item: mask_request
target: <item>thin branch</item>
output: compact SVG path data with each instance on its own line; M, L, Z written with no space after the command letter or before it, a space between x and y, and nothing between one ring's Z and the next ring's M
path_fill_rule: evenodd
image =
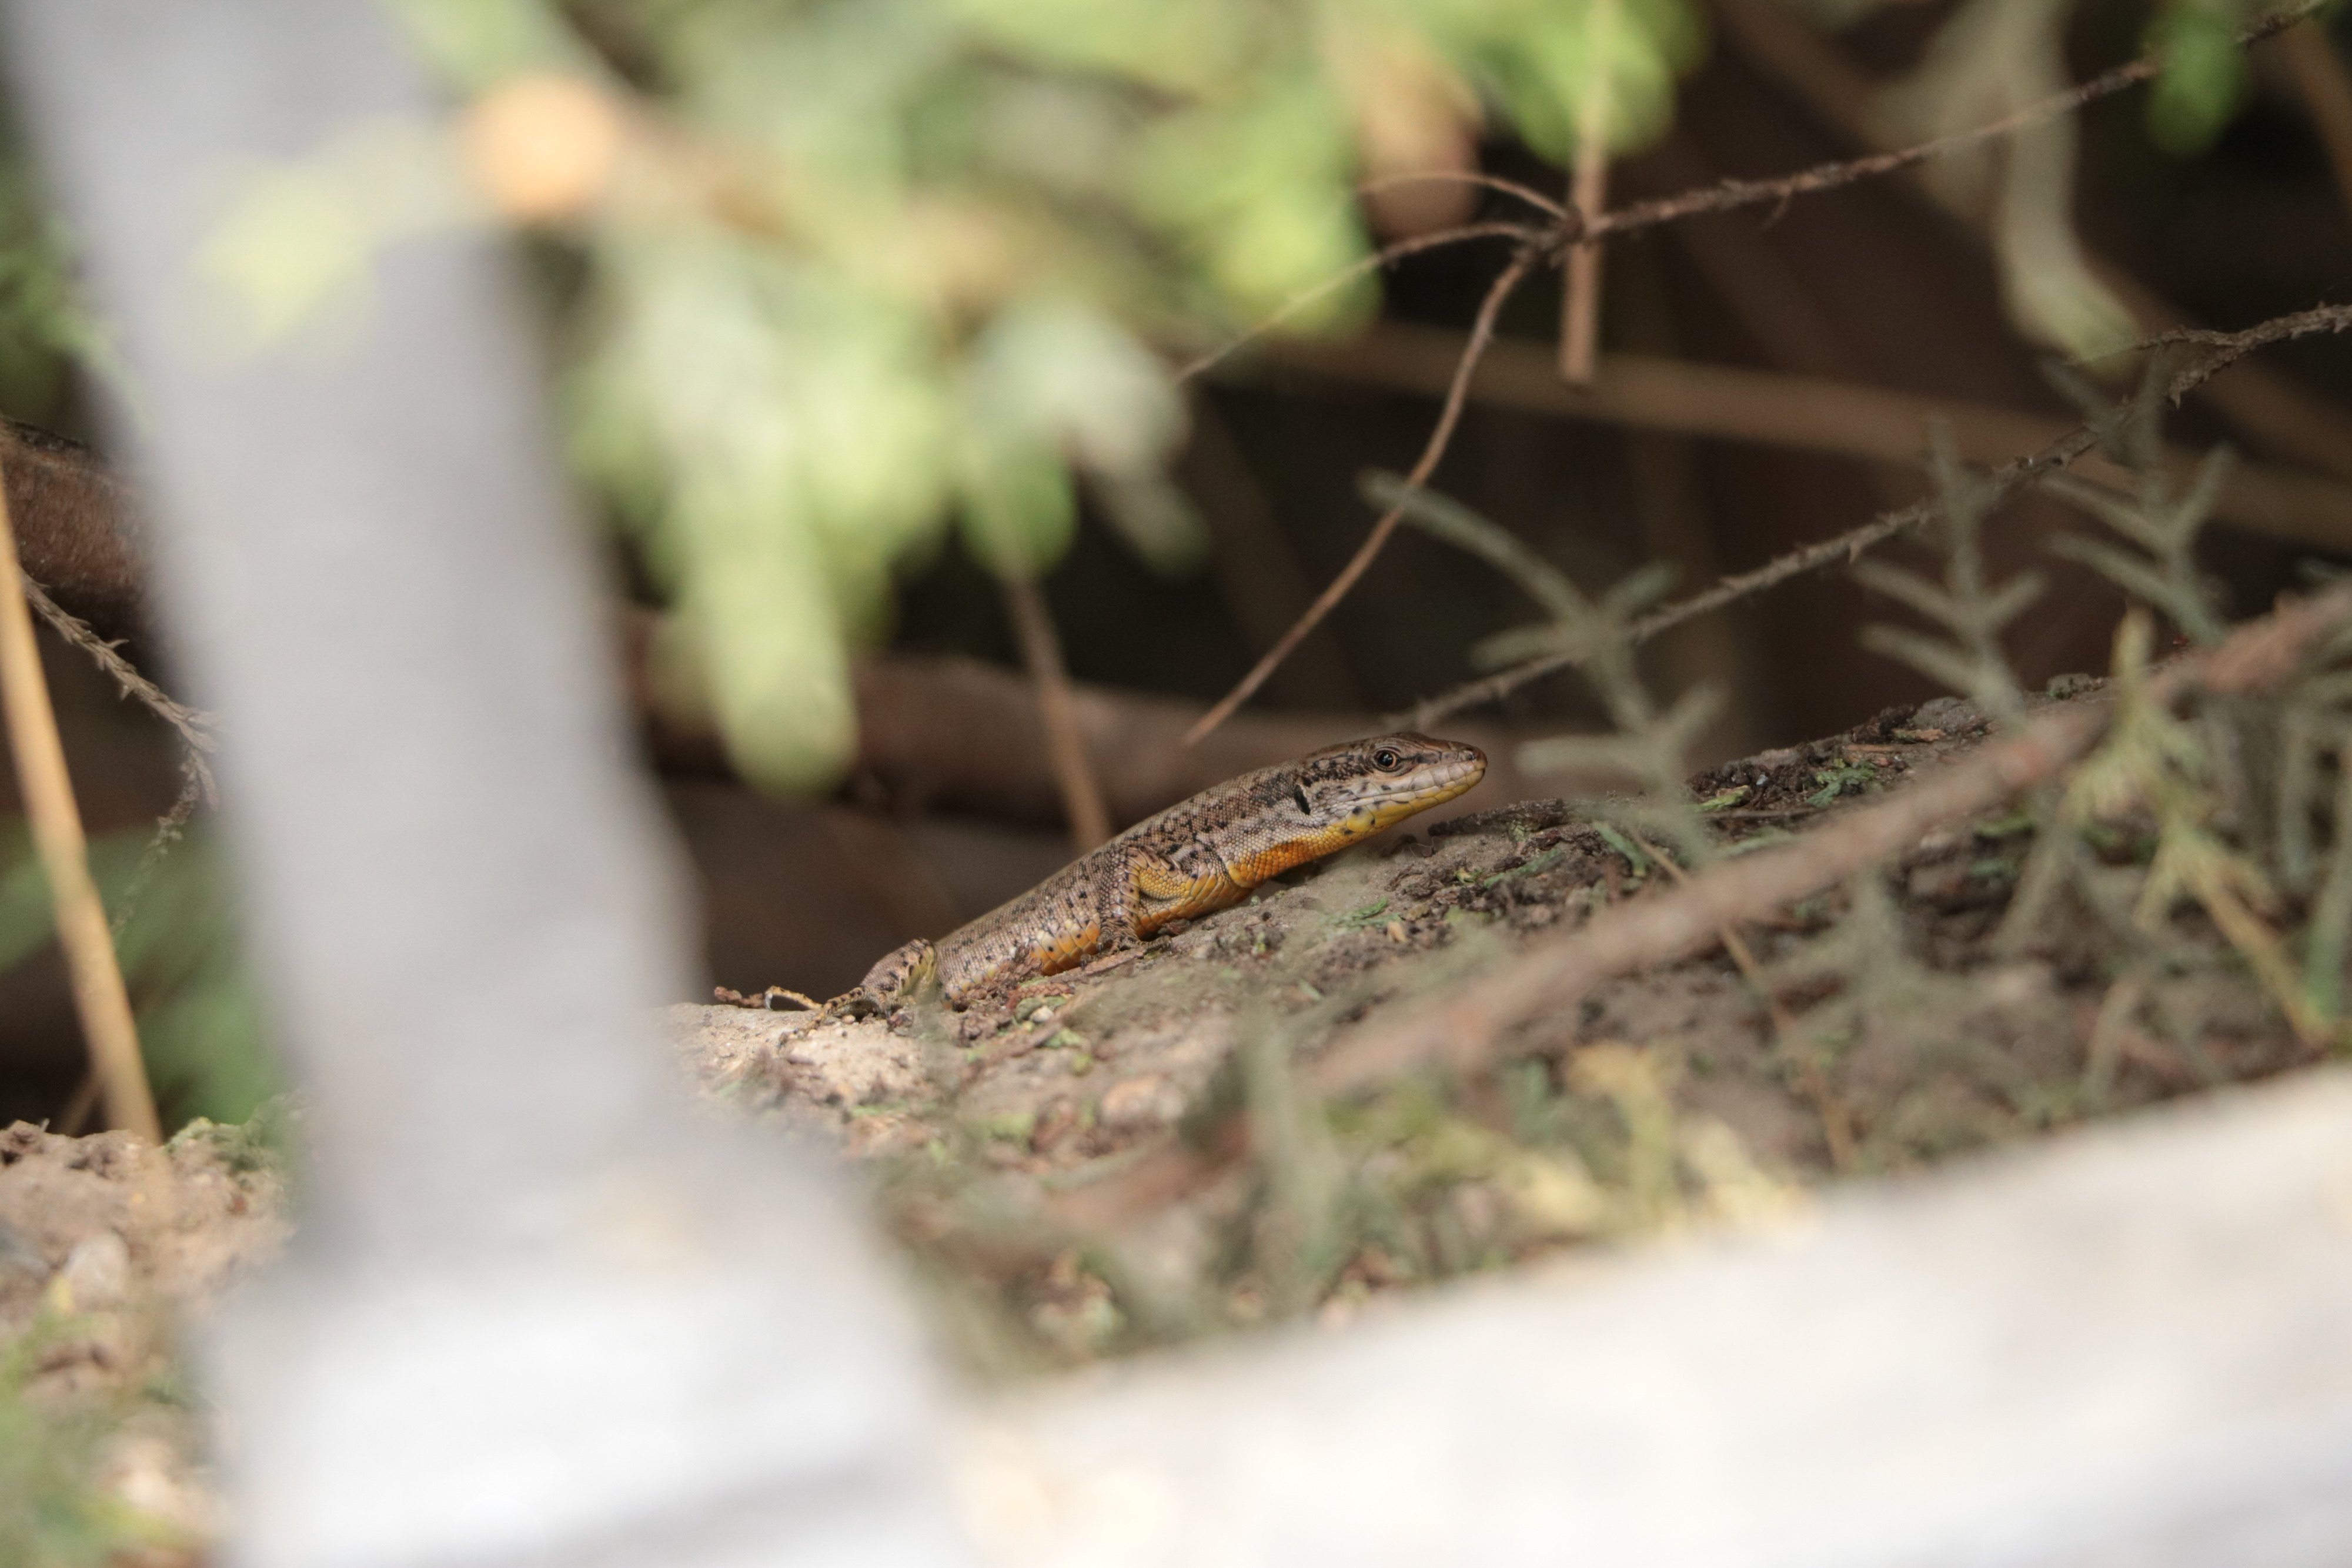
M49 886L60 943L68 960L77 1008L110 1123L160 1145L162 1129L139 1048L136 1028L100 894L89 873L85 838L25 592L0 591L0 698L35 846ZM0 486L0 583L22 580L13 530L9 526L5 486Z
M1894 152L1832 162L1769 181L1726 180L1705 189L1633 205L1587 222L1573 212L1545 231L1509 225L1467 225L1388 247L1310 290L1241 337L1182 369L1179 380L1198 374L1316 298L1413 250L1490 234L1516 233L1520 249L1487 297L1456 371L1440 422L1408 483L1423 485L1449 442L1476 363L1492 334L1494 315L1536 259L1556 251L1693 216L1766 204L1875 178L2008 135L2084 107L2155 77L2163 67L2160 58L2148 55L1988 124ZM1635 627L1636 641L1832 559L1841 549L1858 550L1924 520L1933 508L1922 506L1878 520L1837 541L1805 551L1648 617ZM1297 643L1343 598L1394 530L1400 513L1382 517L1356 555L1299 622L1185 737L1189 746L1216 727L1258 688ZM1995 474L2018 482L2079 456L2089 442L2079 433ZM2311 0L2302 6L2263 19L2239 34L2238 44L2247 47L2309 18L2326 0ZM1534 674L1506 673L1469 687L1501 695ZM1544 664L1544 672L1563 667L1565 659Z
M1589 248L1596 270L1591 281L1597 287L1598 239L1702 214L1790 199L1896 172L2074 111L2158 75L2162 62L2152 55L2114 68L2091 81L1995 121L1903 150L1821 165L1771 181L1727 180L1706 189L1633 205L1590 221L1572 212L1544 231L1509 225L1471 225L1390 246L1311 289L1239 338L1182 368L1178 380L1197 375L1313 300L1355 278L1416 250L1491 234L1514 233L1520 247L1483 303L1432 439L1407 482L1423 485L1449 441L1499 306L1538 258L1567 246ZM1401 515L1393 511L1381 517L1350 562L1292 629L1186 737L1188 746L1212 731L1254 694L1298 642L1345 596L1392 533ZM1636 628L1640 639L1832 558L1810 559L1778 576L1753 574L1718 585L1719 600L1706 596L1653 615ZM2324 0L2313 0L2300 8L2264 19L2239 35L2242 47L2264 39L2314 15ZM1924 520L1929 509L1921 507L1855 531L1868 544ZM1572 319L1561 342L1564 371L1575 366ZM2031 458L2017 468L2021 479L2041 470Z
M1930 831L1994 808L2085 755L2105 728L2105 705L2071 704L2036 718L2014 737L1990 741L1968 758L1875 804L1861 807L1794 842L1717 863L1675 889L1620 906L1571 933L1538 941L1502 965L1399 1014L1359 1028L1337 1041L1313 1067L1309 1082L1321 1093L1338 1095L1367 1088L1427 1063L1475 1070L1499 1055L1509 1032L1541 1017L1570 1016L1593 987L1609 978L1695 956L1717 942L1720 932L1822 891L1901 852ZM2352 616L2352 584L2339 586L2241 627L2218 649L2178 658L2151 682L2151 699L2168 702L2193 685L2216 693L2251 692L2285 676L2313 641Z
M1887 150L1893 141L1873 110L1876 86L1853 61L1780 0L1715 0L1715 11L1751 63L1805 103L1824 127L1865 148ZM2224 418L2258 444L2337 476L2352 476L2352 416L2281 372L2258 364L2204 389L2204 396ZM2094 277L2149 329L2185 320L2183 310L2114 265L2093 255L2088 257ZM1987 215L1942 185L1921 181L1917 190L1990 244ZM2305 29L2289 28L2281 37L2294 41Z
M1420 253L1447 246L1483 238L1509 237L1524 247L1553 244L1552 230L1528 225L1496 221L1461 225L1395 242L1361 259L1295 297L1244 330L1178 369L1173 378L1179 384L1200 375L1313 304L1360 277Z
M120 653L118 644L102 639L88 623L58 606L43 586L19 570L17 574L26 601L63 640L84 653L116 682L123 694L133 697L177 732L188 753L184 766L200 783L206 804L215 800L215 784L206 758L215 747L212 716L173 700Z
M1877 544L1923 525L1936 515L1938 503L1932 498L1875 518L1844 533L1784 555L1750 572L1724 577L1706 591L1665 606L1635 622L1627 631L1627 641L1637 646L1670 629L1801 575L1856 558ZM1582 654L1546 654L1416 704L1410 723L1420 727L1463 709L1498 699L1531 681L1581 663ZM1997 496L2006 497L2032 478L2064 467L2097 444L2087 425L2032 454L1995 469L1988 478Z
M1728 179L1701 190L1636 204L1597 218L1585 231L1588 238L1633 232L1694 216L1752 206L1784 203L1799 195L1833 189L1904 170L1948 154L1974 147L2072 112L2158 76L2164 63L2157 56L2147 56L2111 69L2078 86L1983 125L1892 152L1822 164L1790 175L1766 180ZM2324 0L2264 18L2240 33L2237 41L2242 48L2266 39L2315 15Z
M1352 559L1305 612L1231 692L1186 733L1182 744L1192 746L1218 727L1249 698L1288 654L1339 601L1370 566L1402 518L1402 507L1391 507L1375 524ZM1491 343L1500 309L1539 257L1548 253L1542 244L1524 242L1483 299L1435 427L1405 483L1409 488L1424 485L1444 455L1466 402L1469 382L1487 345Z
M167 813L157 821L156 827L130 880L118 895L115 911L110 924L110 934L119 942L170 850L183 836L205 792L205 775L198 773L192 752L184 756L183 788Z
M1076 716L1072 685L1044 594L1034 579L1005 577L1001 584L1034 684L1076 853L1082 855L1110 839L1111 828L1108 810L1087 756Z
M172 699L119 653L118 644L100 638L93 628L56 603L45 588L19 570L18 576L27 601L65 642L80 650L116 681L123 695L132 696L177 732L183 744L180 763L184 784L173 805L158 822L130 882L120 896L109 929L119 939L171 848L180 840L199 804L216 804L216 787L207 757L217 743L211 733L212 716Z
M1937 503L1932 498L1880 517L1852 530L1787 554L1750 572L1725 577L1706 591L1662 608L1634 623L1626 633L1634 646L1697 616L1715 611L1800 575L1855 558L1877 544L1924 524L1936 514ZM2261 347L2305 336L2352 329L2352 307L2328 306L2268 321L2237 333L2190 331L2166 335L2151 342L2186 341L2215 351L2176 373L2166 388L2173 401ZM1552 654L1534 659L1416 704L1406 722L1422 728L1446 716L1502 696L1533 680L1575 664L1575 655ZM1996 503L2042 475L2065 467L2096 446L2097 434L2087 423L2026 455L1993 469L1986 477Z
M1382 192L1410 184L1434 183L1470 184L1508 194L1563 221L1570 217L1570 208L1525 184L1481 172L1442 170L1392 175L1359 183L1357 193L1363 196L1375 195Z
M2139 341L2117 353L2134 353L2175 343L2237 350L2231 361L2252 350L2308 336L2339 332L2352 327L2352 306L2333 305L2320 307L2272 319L2235 333L2204 329L2184 328L2171 329ZM2188 387L2179 385L2167 394L2177 400ZM2213 371L2206 369L2195 378L2200 382Z

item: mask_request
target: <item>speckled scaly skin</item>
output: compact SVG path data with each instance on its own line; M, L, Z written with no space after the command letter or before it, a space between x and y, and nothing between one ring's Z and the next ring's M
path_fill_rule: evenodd
M1290 763L1245 774L1141 821L1026 893L937 941L912 941L876 964L856 993L892 1006L935 973L950 1004L959 1008L1032 977L1057 973L1168 925L1235 904L1256 886L1285 870L1338 852L1408 816L1458 797L1482 779L1487 760L1475 746L1401 732L1328 747Z

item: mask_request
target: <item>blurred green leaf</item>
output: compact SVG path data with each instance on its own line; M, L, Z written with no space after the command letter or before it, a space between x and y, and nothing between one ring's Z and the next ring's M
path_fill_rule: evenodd
M471 89L527 70L577 66L586 55L568 28L541 0L391 0L411 38L436 69L451 79Z
M137 892L130 917L116 936L117 956L132 996L142 1051L169 1124L202 1115L221 1122L242 1122L260 1103L283 1089L244 962L226 873L210 835L193 829L142 877L152 835L140 828L96 836L89 843L90 871L110 912ZM27 851L21 823L0 827L0 970L20 962L48 943L56 929L45 878Z
M308 156L235 172L215 227L196 257L196 270L216 293L216 319L210 325L241 350L274 342L300 329L333 331L366 308L373 268L383 249L395 241L463 220L472 204L447 141L436 127L397 118L355 121Z
M1050 444L1023 433L974 424L961 445L961 477L962 538L975 559L1000 579L1034 579L1066 549L1076 526L1076 505L1066 468Z
M2243 21L2239 5L2209 4L2204 0L2173 0L2149 26L2147 46L2163 59L2163 68L2149 94L2147 117L2151 137L2163 150L2182 157L2199 152L2211 144L2243 100L2250 78L2243 52L2235 37Z
M1404 158L1460 153L1496 108L1541 151L1565 157L1584 106L1605 102L1612 145L1633 147L1667 123L1675 76L1696 61L1704 37L1690 0L1389 0L1363 7L1276 0L677 0L656 5L555 5L548 0L396 0L421 48L467 94L552 68L591 78L625 110L626 147L593 212L537 240L567 249L582 285L560 307L569 445L674 602L666 666L698 690L747 776L775 789L826 789L854 754L848 656L887 626L892 574L954 528L990 572L1035 579L1068 549L1082 475L1108 523L1157 571L1188 570L1207 550L1206 531L1164 472L1185 416L1160 346L1225 331L1346 275L1369 251L1355 183ZM355 127L302 159L252 173L206 260L263 334L363 293L371 251L441 214L422 159L382 128ZM1364 319L1378 297L1370 275L1320 295L1287 325L1325 331Z

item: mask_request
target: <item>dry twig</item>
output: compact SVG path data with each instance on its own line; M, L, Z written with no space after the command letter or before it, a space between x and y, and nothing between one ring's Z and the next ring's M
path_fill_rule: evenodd
M100 638L92 627L55 602L45 589L19 569L18 575L26 601L64 641L81 651L115 680L122 694L135 698L176 732L182 742L183 787L172 808L160 819L130 881L121 893L110 927L118 939L171 848L179 841L199 805L216 803L216 787L208 758L215 747L211 716L173 700L121 655L118 643Z
M1780 0L1715 0L1715 9L1730 37L1767 76L1800 98L1823 124L1859 145L1885 147L1891 139L1874 111L1876 83ZM2250 364L2240 373L2203 389L2206 400L2252 441L2333 474L2352 476L2352 416L2277 371ZM2092 255L2088 258L2094 277L2143 324L2179 323L2185 312L2113 265ZM1920 191L1990 241L1986 214L1957 200L1953 192L1921 181ZM2292 41L2311 29L2288 26L2282 37Z
M119 643L100 638L92 627L58 604L43 586L20 571L18 575L26 601L64 641L81 651L115 681L123 694L135 698L178 734L186 750L185 768L200 784L206 803L215 800L215 783L206 758L215 748L211 715L173 700L119 653Z
M1604 251L1594 224L1605 211L1609 186L1608 131L1612 107L1604 72L1596 73L1580 110L1570 183L1570 206L1580 235L1566 252L1559 350L1559 374L1567 384L1581 388L1591 383L1598 354L1601 287ZM1612 4L1594 7L1593 21L1597 35L1593 46L1596 57L1607 57L1604 39L1619 23L1618 7Z
M1336 606L1365 571L1400 524L1404 511L1393 507L1377 521L1352 559L1300 618L1235 686L1185 735L1183 744L1192 745L1216 727L1255 692L1288 653ZM1524 243L1489 289L1480 307L1437 423L1406 481L1408 487L1425 485L1448 446L1466 402L1469 382L1494 333L1500 308L1547 249L1537 243Z
M1111 837L1109 816L1087 756L1076 712L1072 685L1043 592L1034 579L1005 577L1001 584L1035 691L1076 853L1083 855Z
M1906 169L2004 137L2067 114L2155 78L2163 68L2159 57L2149 55L2113 68L2080 85L1986 124L1891 152L1825 163L1789 175L1764 180L1727 179L1706 189L1635 204L1601 217L1585 229L1591 237L1637 231L1697 215L1786 202L1797 196L1838 188ZM2240 47L2249 47L2295 26L2318 12L2322 0L2262 19L2238 35Z
M0 591L0 697L35 845L50 888L59 938L68 958L75 999L110 1123L160 1145L162 1129L140 1052L136 1029L100 896L89 871L86 842L25 593ZM22 580L12 528L8 525L5 487L0 486L0 583Z

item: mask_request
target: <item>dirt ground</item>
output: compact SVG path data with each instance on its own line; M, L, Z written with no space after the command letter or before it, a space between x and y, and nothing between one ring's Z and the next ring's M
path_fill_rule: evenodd
M1370 1298L1580 1245L1769 1213L1822 1180L1900 1170L1959 1151L2315 1060L2199 916L2176 919L2166 963L2124 978L2087 923L2062 920L2007 957L1991 946L2033 830L2011 810L1927 834L1881 873L1748 928L1760 989L1722 949L1613 982L1514 1037L1500 1070L1455 1082L1428 1073L1349 1104L1305 1106L1294 1071L1339 1030L1472 977L1536 936L1595 920L1672 879L1643 845L1574 802L1529 800L1380 841L1297 873L1184 930L956 1015L934 1006L862 1020L714 1005L673 1008L667 1030L683 1070L712 1107L828 1137L869 1172L886 1218L935 1287L938 1321L981 1375L1013 1375L1305 1313L1339 1325ZM67 1140L21 1124L0 1137L0 1453L6 1486L49 1499L41 1542L0 1541L0 1559L193 1562L216 1521L170 1348L173 1319L281 1247L289 1228L278 1159L256 1133L199 1124L158 1152L115 1134ZM1729 764L1695 780L1721 853L1787 838L1969 753L1987 727L1967 704L1943 698L1825 740ZM2074 680L2039 702L2105 702L2099 682ZM2126 836L2113 847L2119 876L2146 856Z

